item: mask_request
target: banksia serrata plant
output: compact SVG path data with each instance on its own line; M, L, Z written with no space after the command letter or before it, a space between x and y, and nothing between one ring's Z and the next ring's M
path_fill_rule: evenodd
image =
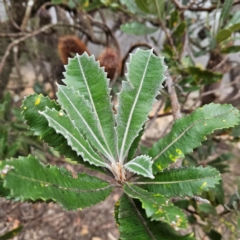
M61 60L63 64L67 64L68 62L68 58L72 58L76 53L81 54L82 54L85 52L87 52L89 56L90 55L88 50L84 43L77 37L75 36L69 35L65 35L67 36L60 37L58 43L58 52Z
M175 169L168 169L170 165L200 146L202 141L206 140L206 136L218 129L232 128L240 122L240 111L230 105L210 104L196 110L192 113L175 121L170 132L151 147L138 155L138 147L148 115L165 79L164 74L167 68L164 63L163 58L155 55L152 50L145 50L138 49L135 53L130 55L130 60L127 66L126 80L122 84L122 89L118 96L117 114L113 113L110 93L109 82L104 71L95 60L93 56L88 56L86 52L71 59L65 69L63 84L58 84L57 100L52 100L42 95L34 94L25 98L22 105L22 114L30 129L38 136L56 150L72 160L90 169L100 171L102 178L91 175L84 173L79 173L74 177L64 168L48 165L43 165L35 156L22 157L0 161L0 196L4 196L10 199L35 202L39 201L56 202L69 210L89 207L102 201L115 189L120 189L123 193L115 206L115 218L119 228L120 240L194 240L193 233L184 236L176 231L187 227L187 218L183 211L171 202L171 198L180 197L194 197L215 187L221 179L219 172L215 168L201 166Z
M109 47L106 47L98 58L99 62L100 62L100 66L105 67L105 71L107 72L107 77L111 79L113 79L115 76L115 74L120 72L121 65L121 61L119 53L114 49Z

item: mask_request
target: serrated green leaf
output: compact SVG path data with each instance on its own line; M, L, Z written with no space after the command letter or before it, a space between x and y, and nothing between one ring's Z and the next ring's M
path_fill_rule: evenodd
M81 95L72 88L73 87L69 88L65 86L58 85L58 91L57 93L58 101L64 109L68 114L71 119L74 120L74 124L78 130L85 134L88 141L105 156L112 162L114 162L114 160L110 154L108 147L105 143L99 128L98 127L98 122L93 112L92 107L89 103L89 101L86 101L82 95Z
M108 151L111 156L112 161L114 160L116 155L115 136L115 125L113 112L109 94L110 90L108 87L109 81L106 77L106 74L100 66L98 62L95 61L94 56L89 57L87 53L85 53L80 56L77 54L74 58L70 59L68 64L66 67L65 65L66 71L64 74L65 78L63 81L68 87L73 87L74 90L79 92L86 100L88 100L91 107L94 115L97 121L97 126L100 132ZM78 106L79 108L82 106Z
M145 209L147 217L151 218L151 220L155 220L165 222L171 225L175 228L184 228L187 226L187 222L186 218L184 214L179 208L174 206L167 198L162 195L158 194L154 194L140 188L129 183L124 184L124 192L132 198L139 199L142 203L142 207Z
M224 25L224 21L226 20L229 15L232 5L234 1L235 0L227 0L226 2L225 0L222 8L219 23L220 21L219 25L222 26Z
M34 132L34 135L39 136L42 140L46 142L57 151L69 158L89 168L100 171L100 167L95 167L95 165L91 165L87 162L84 162L81 156L78 156L76 152L72 150L70 146L68 145L67 141L61 134L57 134L55 130L48 126L48 122L45 117L40 114L39 115L39 111L44 111L46 106L51 109L55 109L58 111L61 109L59 105L57 105L55 101L43 96L44 95L33 94L25 98L21 107L23 111L22 110L22 114L30 130Z
M156 175L154 180L147 179L143 179L133 183L142 186L147 189L151 192L161 194L167 197L171 197L180 196L180 197L189 196L200 194L204 191L206 191L210 188L212 188L217 184L221 178L219 173L216 169L209 167L204 168L201 166L197 168L194 167L166 170Z
M142 156L138 156L124 165L125 168L131 172L150 178L154 178L153 174L152 173L152 166L153 162L151 161L151 157L150 157L146 155L140 155Z
M136 53L131 56L130 62L128 66L128 72L127 76L128 82L124 81L122 86L122 90L119 96L119 106L117 109L118 112L116 117L117 125L118 149L119 161L123 163L124 160L128 153L130 147L134 140L137 136L147 119L148 113L151 108L156 96L159 92L162 83L165 78L163 74L166 68L163 62L163 58L155 56L152 50L145 51L138 49Z
M121 25L120 28L122 32L129 34L131 34L139 36L144 35L151 34L157 31L159 29L155 28L151 28L146 26L145 24L137 22L132 22L130 23L126 23Z
M201 145L202 141L206 140L206 136L212 132L217 129L221 129L233 127L240 122L240 114L238 110L232 106L227 104L223 105L210 103L212 104L202 106L204 107L198 109L188 116L178 119L174 124L169 134L157 142L153 146L150 150L148 155L152 157L154 161L153 170L154 173L161 171L165 168L171 163L175 162L178 158L183 158L186 153L190 153L195 148Z
M61 111L63 110L57 111L54 109L50 110L47 106L45 111L39 112L41 114L46 118L48 122L50 127L54 128L56 132L61 134L66 139L67 139L68 144L77 154L82 156L84 161L88 161L91 164L93 164L97 166L109 168L110 169L109 165L104 162L104 160L99 157L94 151L89 144L84 138L79 131L75 126L73 121L68 116Z
M139 202L132 199L125 194L121 198L119 208L118 217L120 236L120 240L130 240L134 239L141 240L161 240L159 239L168 240L194 240L193 234L184 236L179 235L172 227L165 223L157 221L152 221L146 217L144 210L141 207Z
M217 43L221 43L222 42L230 37L231 37L232 32L230 30L226 29L223 29L219 31L216 36L215 39L217 42Z
M0 169L4 169L7 165L14 168L7 172L3 177L5 188L10 189L10 193L9 195L17 200L25 201L29 200L32 201L36 201L40 200L57 202L65 208L71 210L88 207L104 200L109 195L113 187L106 182L93 176L89 176L86 174L78 174L78 178L73 178L70 172L63 168L59 168L49 165L45 166L38 161L37 159L30 155L27 157L20 157L17 159L8 160L1 163Z

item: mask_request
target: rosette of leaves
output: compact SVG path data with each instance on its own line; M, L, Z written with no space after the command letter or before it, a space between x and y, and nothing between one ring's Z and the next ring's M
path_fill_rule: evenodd
M106 74L93 57L86 54L78 55L71 59L66 67L64 85L58 85L57 100L55 101L41 95L34 94L27 97L23 102L22 113L31 130L44 141L61 153L88 168L95 169L108 173L112 176L112 180L108 182L93 176L81 173L75 179L66 169L53 166L44 166L33 156L23 157L3 161L0 166L3 183L3 187L10 190L7 197L24 201L53 201L58 203L68 210L73 210L90 206L104 200L114 188L122 188L123 194L116 205L115 214L120 232L120 239L132 239L133 234L138 239L194 239L189 235L182 236L175 231L188 225L183 212L171 203L170 198L176 196L183 197L197 195L215 186L220 180L219 172L213 168L196 167L173 169L167 169L168 165L173 163L200 145L206 139L206 135L211 133L216 129L234 127L240 120L238 110L229 105L210 104L203 107L175 122L170 133L152 146L147 155L135 155L144 125L148 119L148 114L162 86L166 69L162 58L154 55L152 50L145 51L138 49L130 58L128 66L127 80L123 82L116 114L112 111L109 83Z

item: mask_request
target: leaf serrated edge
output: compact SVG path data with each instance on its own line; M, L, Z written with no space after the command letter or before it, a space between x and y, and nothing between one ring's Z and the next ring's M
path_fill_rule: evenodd
M142 204L142 208L145 209L147 217L150 217L152 221L155 220L153 215L155 214L149 215L147 213L147 209L145 206L144 208L145 204L146 201L144 199L148 198L147 197L138 192L130 186L133 185L135 185L127 182L125 184L135 193L137 194L134 196L130 192L130 194L125 191L125 192L129 197L133 198L138 199L140 200ZM148 201L152 203L153 204L158 204L158 203L155 199L151 197L151 194L158 195L162 196L167 203L168 201L168 198L161 194L155 194L144 189L141 189L141 191L145 191L144 192L149 194L149 196ZM174 207L179 210L182 214L184 214L182 210L179 207L175 206L174 205L174 204L170 202L170 205L168 202L167 206L168 207ZM186 219L184 219L184 223L185 225L181 228L186 228L186 223L187 223ZM168 223L168 221L164 221L167 223Z
M111 188L116 186L116 184L110 184L104 187L99 188L95 189L83 190L85 189L80 190L75 188L63 187L59 185L54 184L50 182L46 182L39 180L35 180L35 179L23 176L23 178L30 180L30 181L50 185L59 189L66 191L78 193L85 192L97 192ZM30 200L33 202L41 201L45 201L45 202L49 200L53 202L57 203L64 209L69 210L73 210L75 209L70 209L66 207L59 201L55 198L46 198L40 197L36 199L30 196L25 198L22 194L18 197L14 197L14 195L16 196L14 189L10 189L6 187L6 182L5 180L3 185L5 188L10 190L10 194L9 197L15 201L23 201ZM49 164L45 165L40 163L43 167L43 169L46 169L49 165L51 169L52 168L56 168L59 172L60 173L66 177L74 178L70 176L68 176L60 171L60 168L57 167ZM32 155L30 154L26 157L19 156L18 160L23 161L27 158L32 157L36 160L38 161L38 159ZM16 158L12 158L10 159L6 159L6 163L12 164L8 162L15 161L16 161ZM14 174L11 170L11 174L17 176L22 177L16 174ZM105 196L107 197L99 202L99 203L103 202L108 196ZM93 205L88 205L90 206L88 206L84 208L89 208ZM102 181L104 180L100 179L98 179ZM90 175L84 174L88 176ZM108 183L107 181L106 184Z
M51 123L48 120L48 123L49 127L53 128L57 133L61 135L67 140L67 143L77 154L79 156L81 155L84 161L86 161L92 165L96 165L91 162L91 161L86 158L84 153L83 152L79 152L77 148L74 147L71 140L68 135L65 135L63 136L62 133L58 130L52 127ZM100 165L97 166L104 167L105 167L111 171L111 169L109 165L104 162L102 162L97 159L91 155L79 141L79 140L74 137L74 138L79 145L89 153L89 155L93 157L96 161L96 162L100 162ZM82 135L76 127L73 120L71 120L69 116L66 114L65 114L70 120L75 128L79 135ZM48 118L47 114L43 111L39 111L39 113L45 117L46 119ZM91 148L91 147L88 141L85 138L85 140L88 144L89 148ZM44 109L48 110L53 111L49 108L47 107ZM54 119L51 121L54 121L59 125ZM65 130L67 131L66 128Z
M221 175L215 168L207 166L205 169L203 166L198 166L200 167L184 167L176 169L176 170L180 171L183 169L202 169L200 170L206 169L211 171L216 174L213 174L212 176L197 178L184 180L174 181L156 182L140 182L136 181L131 183L134 185L152 185L150 184L156 185L173 184L177 183L188 182L195 181L200 179L202 180L208 178L213 178L217 181L216 182L214 185L218 184L218 183L221 179ZM213 186L209 186L207 185L204 189L204 191L208 191L209 189L213 188ZM191 190L191 194L185 195L190 197L194 196L194 195ZM171 170L166 169L162 172L170 172Z
M131 121L129 121L130 117L128 120L128 122L124 136L122 145L119 154L119 150L117 146L117 151L120 163L123 164L125 158L128 153L127 151L125 154L123 152L127 134L128 132L129 125ZM162 84L165 79L167 78L165 74L164 73L167 69L168 68L165 64L164 61L164 57L160 57L153 54L153 48L149 50L146 51L149 51L149 55L148 62L150 61L151 56L156 57L161 60L163 71L162 78L163 76L162 83L158 84L160 85L160 88L162 88ZM134 53L130 53L130 60L126 65L128 70L126 74L125 73L126 79L127 80L123 82L126 82L132 88L134 88L129 78L129 66L132 60L133 56L137 54L137 53L142 50L138 48L136 52ZM139 133L142 129L142 125L138 130L136 135L134 136L133 141L137 137ZM158 94L159 90L157 91L156 91L154 99L152 103L152 105L156 102L156 98ZM145 122L149 119L148 116L147 116L144 122ZM118 112L120 105L119 103L119 105L117 108L117 112ZM134 109L133 105L130 114ZM119 95L122 93L120 93L117 94L119 100ZM144 73L145 73L147 69L146 67ZM132 144L131 142L130 146ZM136 102L135 100L134 102Z
M86 120L82 115L81 111L78 110L74 104L71 99L69 99L67 95L63 89L62 89L61 85L58 85L58 91L62 93L75 110L75 111L77 114L81 119L84 123L91 135L94 139L99 145L104 152L107 158L112 162L113 160L110 154L101 143L95 134L92 130L92 129L89 125ZM88 100L85 99L83 95L81 95L79 91L74 91L74 88L72 87L67 87L67 88L72 90L73 92L77 93L80 98L82 98L82 101L84 101L88 107L92 110L92 108ZM62 108L66 110L67 113L68 111L69 110L65 108L65 107ZM71 119L69 115L70 114L66 114L69 118L70 119ZM74 125L76 129L78 129L75 124ZM99 133L101 134L100 131ZM92 113L94 113L93 111ZM74 123L74 120L73 121Z
M89 57L86 52L82 55L76 54L78 64L84 80L87 90L90 100L94 114L98 123L98 128L103 139L107 147L108 151L109 155L110 153L109 159L111 162L115 162L115 159L111 151L107 140L106 139L104 132L102 128L100 120L98 116L98 112L97 112L95 104L92 98L92 95L90 90L89 89L86 78L85 73L83 70L81 62L78 60L86 56L87 57L91 59L93 63L94 64L99 67L104 74L106 81L106 85L108 93L108 97L110 105L111 106L111 104L108 85L109 84L109 80L106 78L106 74L105 71L101 68L100 67L100 63L96 61L94 55L92 55ZM113 127L115 139L116 137L116 133ZM111 107L111 110L111 111L113 115L113 111ZM113 120L114 122L114 117Z
M200 122L205 120L212 119L216 117L221 116L225 114L227 114L236 110L239 115L240 111L237 109L233 107L229 110L224 113L217 115L218 116L213 116L200 119L196 120L193 124L189 125L180 135L171 142L171 144L170 144L158 154L154 157L153 156L153 161L154 161L160 157L163 153L177 141L190 129ZM211 103L207 105L204 106L216 105L214 106L232 106L229 104L219 104ZM219 129L227 129L232 127L230 127L224 127L220 128L216 128L206 135L208 135ZM206 140L206 136L204 136L204 138L200 143L199 141L199 145L195 146L195 148L201 146L202 146L202 141ZM181 117L181 122L184 118L185 119L191 115L187 115L189 116L185 116ZM233 127L237 125L240 121L240 117L239 120L239 121L235 123L234 122L232 128ZM199 108L192 112L195 113ZM152 149L148 150L151 151L151 150ZM194 150L190 151L193 152L193 151ZM155 144L157 144L156 142Z
M130 161L124 165L125 168L131 172L135 173L139 175L140 175L154 179L154 175L152 173L152 166L153 162L151 157L147 155L142 155L138 156ZM136 165L138 164L132 161L137 161L138 159L142 159L140 158L145 158L147 162L148 159L151 164L149 164L149 168L147 170L139 164L138 167L144 170L145 173L146 171L146 174L141 174L138 172L136 172L132 167L131 169L131 165Z
M22 115L24 119L24 123L26 123L28 127L27 128L27 129L32 131L34 136L39 136L41 137L41 135L39 135L29 124L28 126L29 119L28 121L25 117L24 111L25 109L23 108L27 106L24 106L24 104L27 99L28 98L36 96L41 96L45 98L49 98L47 99L51 102L54 102L60 109L61 107L53 98L52 100L47 96L43 96L42 94L38 94L34 93L27 96L24 96L24 100L23 100L21 105L20 107L22 111L21 110L21 115ZM41 140L46 143L48 142L45 141L41 138ZM55 131L52 127L50 128L53 129Z

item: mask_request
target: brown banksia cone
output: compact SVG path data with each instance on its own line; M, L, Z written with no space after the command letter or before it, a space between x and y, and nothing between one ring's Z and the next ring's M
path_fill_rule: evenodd
M90 55L88 50L84 43L78 38L75 36L69 35L65 35L67 36L61 37L59 38L58 43L58 52L61 60L63 64L67 64L68 62L68 58L70 58L74 57L76 53L81 54L82 54L85 52L87 52L89 56Z
M107 72L107 77L111 79L112 80L117 75L115 74L119 75L121 66L121 60L118 52L112 48L108 47L107 49L106 47L98 58L101 67L105 67L105 71Z

